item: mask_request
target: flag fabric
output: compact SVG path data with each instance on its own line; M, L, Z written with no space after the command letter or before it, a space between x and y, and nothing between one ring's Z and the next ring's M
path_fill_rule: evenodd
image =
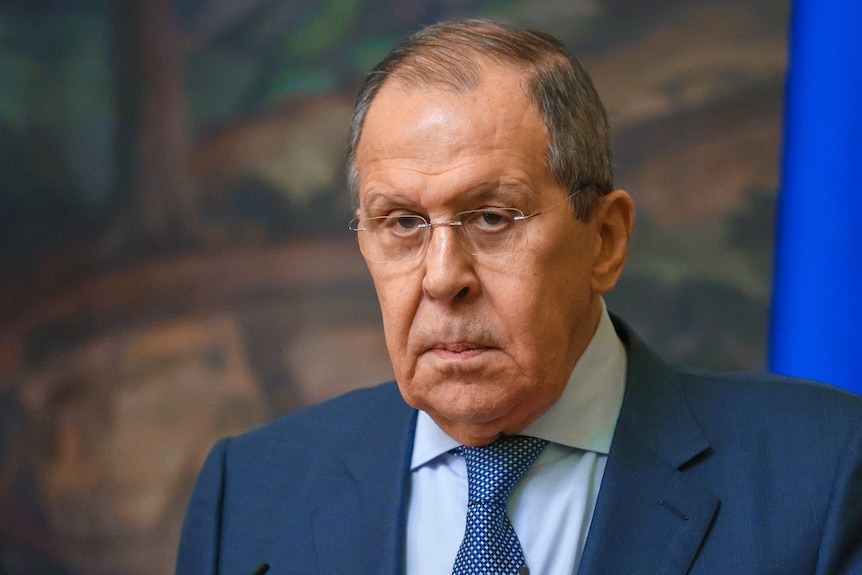
M819 380L862 394L862 0L794 0L791 22L790 61L787 83L782 181L778 202L776 254L770 342L770 369L774 372Z

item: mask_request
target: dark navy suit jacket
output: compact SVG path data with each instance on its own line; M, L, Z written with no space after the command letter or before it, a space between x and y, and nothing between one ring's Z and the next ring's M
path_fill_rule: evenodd
M628 374L623 404L578 574L718 574L862 574L862 398L815 383L755 375L720 375L679 371L662 362L619 321L616 327L628 350ZM187 513L177 565L178 575L250 575L262 561L271 565L268 574L402 574L409 470L416 412L404 403L393 383L353 393L285 417L250 433L217 443L201 473Z

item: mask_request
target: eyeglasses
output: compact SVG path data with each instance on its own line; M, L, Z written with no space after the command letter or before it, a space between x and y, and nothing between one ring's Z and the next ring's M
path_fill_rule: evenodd
M528 215L515 208L486 208L478 210L470 210L459 213L450 221L429 222L425 217L417 214L401 212L385 216L366 218L354 218L349 224L349 230L364 233L358 235L361 252L367 260L382 263L395 263L411 260L422 255L427 248L434 226L450 226L463 249L474 256L501 256L510 254L522 249L528 244L526 221L543 214L568 201L578 193L580 188L561 201L547 208Z

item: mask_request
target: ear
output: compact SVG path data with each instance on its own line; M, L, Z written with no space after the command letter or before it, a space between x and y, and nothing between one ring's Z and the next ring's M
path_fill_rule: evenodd
M593 264L592 285L594 292L604 294L610 291L616 284L624 267L629 243L634 227L634 206L631 197L623 190L616 190L602 197L593 215L598 236Z

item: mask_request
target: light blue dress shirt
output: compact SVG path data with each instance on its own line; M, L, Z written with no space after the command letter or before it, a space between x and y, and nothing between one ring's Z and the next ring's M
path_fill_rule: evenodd
M543 415L524 429L521 434L543 438L551 442L518 483L508 501L508 514L521 543L528 566L534 575L571 575L577 571L594 509L623 396L626 368L626 354L603 303L602 314L595 334L570 376L568 385L558 401ZM458 443L443 432L425 412L419 412L411 468L411 486L408 511L406 553L407 572L411 575L444 575L450 573L465 530L468 487L465 460L449 453Z

